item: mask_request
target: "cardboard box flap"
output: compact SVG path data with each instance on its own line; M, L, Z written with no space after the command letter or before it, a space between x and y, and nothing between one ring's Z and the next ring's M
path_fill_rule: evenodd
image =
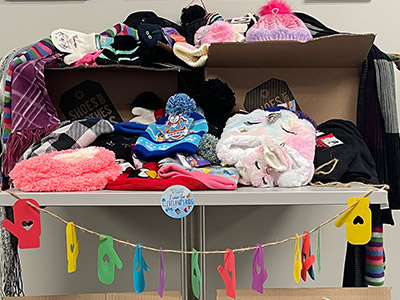
M364 288L272 288L264 289L263 294L261 294L253 290L247 289L240 289L236 290L236 300L312 300L320 300L324 299L335 300L391 300L391 288L387 287L366 287ZM217 295L216 300L228 300L232 298L226 296L225 290L217 290Z
M366 58L375 38L375 34L337 34L313 39L307 42L303 43L296 41L273 41L259 42L237 43L215 43L210 46L206 68L235 68L239 67L254 68L317 68L321 67L328 68L346 68L359 67Z
M156 71L172 71L189 70L189 69L182 67L174 65L168 66L164 66L160 65L160 67L148 67L136 65L124 65L113 64L109 65L87 65L89 66L81 65L75 66L57 67L53 67L51 66L44 69L54 71L78 70L117 70L115 71L124 70L133 70Z

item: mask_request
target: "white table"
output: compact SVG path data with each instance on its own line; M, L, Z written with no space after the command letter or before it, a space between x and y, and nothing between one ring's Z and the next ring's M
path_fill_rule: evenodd
M297 188L258 188L244 187L231 191L217 191L213 190L201 191L193 191L196 209L187 217L181 220L181 249L187 251L195 248L201 251L206 250L205 243L205 206L272 205L347 205L347 199L353 197L361 197L372 188L366 186L356 185L350 188L336 187L315 187L309 186ZM88 192L31 192L27 193L12 189L21 198L33 198L42 206L56 207L81 206L161 206L161 191L115 191L107 190ZM191 273L190 264L191 257L182 254L181 261L181 287L184 300L195 299L191 291L189 278ZM376 190L369 197L371 204L379 204L383 208L388 208L387 192L383 190ZM17 199L6 192L0 192L0 206L12 206ZM203 281L199 300L204 300L206 287L205 272L202 271ZM205 270L205 256L201 254L199 263L201 270Z

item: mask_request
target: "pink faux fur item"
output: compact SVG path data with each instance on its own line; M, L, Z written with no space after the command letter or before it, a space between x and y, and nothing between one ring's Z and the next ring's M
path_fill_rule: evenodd
M216 21L211 25L203 26L198 29L195 34L195 40L196 44L207 44L227 42L231 42L235 40L235 35L236 31L233 25L227 22L223 21Z
M122 168L119 164L115 162L115 154L111 151L101 147L88 147L79 149L60 151L55 151L50 153L44 154L19 162L10 173L10 176L13 181L15 187L20 189L25 192L55 192L78 191L91 191L104 189L109 180L115 180L120 173Z

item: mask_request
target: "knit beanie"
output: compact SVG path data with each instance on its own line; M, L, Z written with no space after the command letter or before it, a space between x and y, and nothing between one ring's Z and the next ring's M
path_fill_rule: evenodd
M133 65L140 65L144 64L147 60L149 55L149 50L144 47L140 46L139 42L132 36L126 36L123 35L114 37L114 42L109 46L105 48L102 52L95 60L97 64L102 65L118 64Z
M261 16L258 22L247 31L246 38L246 42L253 41L285 40L295 40L301 42L305 42L312 39L312 35L303 22L293 14L287 3L283 0L271 0L269 3L261 8L259 13Z
M196 108L196 102L186 94L181 93L171 96L168 100L166 106L166 116L160 119L155 123L149 125L146 130L139 138L132 151L141 159L147 161L155 160L174 155L177 153L190 154L195 154L200 141L203 134L207 132L208 128L207 124L203 116L195 112Z
M154 49L157 45L158 42L161 42L166 43L161 26L156 24L149 24L143 23L145 24L140 24L137 29L138 34L141 45L148 49Z
M204 66L208 58L208 54L209 44L204 44L199 47L198 48L190 44L183 42L176 42L173 47L173 52L175 56L184 62L188 65L192 67L200 67Z

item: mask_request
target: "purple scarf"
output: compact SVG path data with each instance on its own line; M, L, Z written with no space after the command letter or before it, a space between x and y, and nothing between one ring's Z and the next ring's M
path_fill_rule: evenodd
M62 55L57 53L39 59L28 61L15 68L12 78L12 133L7 141L6 147L7 151L4 158L4 174L8 175L25 150L30 145L42 135L51 132L60 124L60 120L58 119L56 110L50 99L45 85L44 70L46 65L60 57Z

